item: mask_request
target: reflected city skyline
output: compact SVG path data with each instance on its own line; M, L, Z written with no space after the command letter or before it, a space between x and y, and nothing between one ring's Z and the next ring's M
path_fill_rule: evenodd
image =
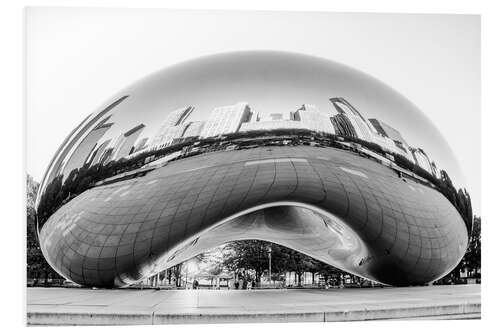
M105 136L106 132L115 124L110 121L111 116L107 117L95 126L70 155L69 159L62 167L63 173L67 174L76 167L85 164L105 164L113 160L132 157L142 150L156 150L191 140L203 139L244 132L282 130L288 129L307 130L318 133L335 135L339 137L359 139L379 145L385 153L401 155L436 177L440 176L439 169L422 148L410 146L398 130L392 127L381 119L372 118L368 119L344 98L340 97L329 98L337 113L328 113L319 111L314 104L303 104L294 111L287 113L274 113L254 112L248 102L238 102L233 105L221 106L212 110L207 121L198 121L191 118L191 113L195 110L195 106L190 106L167 112L166 116L152 137L141 136L141 132L145 131L147 125L141 124L137 125L126 132L114 137ZM386 156L393 161L393 157Z

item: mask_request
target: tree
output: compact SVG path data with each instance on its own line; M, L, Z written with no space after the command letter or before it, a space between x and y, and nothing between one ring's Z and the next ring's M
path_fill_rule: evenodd
M236 241L226 245L225 250L229 253L228 257L224 259L222 265L232 271L245 270L251 270L255 271L256 282L260 283L262 274L268 267L268 249L270 246L273 251L273 247L270 243L258 240L247 240L243 241ZM274 247L275 252L278 250Z
M229 270L236 271L243 270L243 275L250 271L255 272L256 283L260 283L262 274L268 271L268 249L271 248L273 280L277 278L284 273L291 271L295 272L298 279L298 286L302 286L304 272L318 273L324 276L327 280L334 277L339 277L342 271L329 265L289 248L276 244L259 240L244 240L242 241L237 241L226 244L224 248L227 254L221 265Z
M36 222L35 203L39 184L33 180L31 176L27 175L27 228L27 278L39 279L43 278L45 286L47 284L49 278L61 278L50 266L45 259L40 248L37 237Z
M281 251L285 260L282 262L283 268L287 271L292 271L296 273L298 280L298 286L301 287L303 274L308 271L314 270L318 262L314 259L308 256L294 250L285 247L281 247Z
M343 271L330 265L316 260L312 271L317 273L324 277L325 282L336 279L337 281L340 280L340 277L343 272Z
M182 268L183 264L183 262L172 267L171 270L172 273L175 278L176 283L176 287L181 287Z
M452 281L459 281L461 277L461 272L473 272L473 277L480 278L481 260L481 217L474 216L473 221L473 227L472 232L467 249L464 256L457 266L448 274L439 280L438 283Z
M481 218L474 215L474 223L471 237L470 242L463 260L465 268L470 271L474 272L473 276L478 277L478 272L481 267Z

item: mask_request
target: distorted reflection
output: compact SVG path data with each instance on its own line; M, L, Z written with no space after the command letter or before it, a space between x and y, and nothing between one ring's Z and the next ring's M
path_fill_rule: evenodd
M99 110L83 120L61 145L48 167L40 187L37 204L38 229L42 250L48 261L60 274L80 284L111 287L127 285L174 264L178 259L231 240L252 237L280 243L369 279L395 285L423 284L438 278L452 269L463 256L472 225L471 201L455 158L439 132L412 103L384 84L360 72L323 59L281 52L240 52L202 58L177 65L154 74L125 89ZM261 223L243 224L256 216L261 216ZM263 205L274 209L258 213ZM280 204L291 208L280 210Z
M446 196L461 214L470 233L472 222L472 210L469 195L465 189L456 189L446 171L438 167L422 148L409 145L399 131L380 119L366 118L343 97L329 98L336 112L322 113L313 105L304 104L288 114L276 113L254 113L247 101L215 108L206 121L189 120L194 107L190 106L169 112L152 138L139 136L146 126L141 123L113 138L102 139L113 125L109 116L98 122L80 142L66 160L52 171L59 175L49 183L39 205L40 228L51 214L73 197L94 186L132 178L176 160L215 151L228 151L268 146L305 145L343 149L377 161L391 168L401 177L407 177L437 189ZM114 105L122 102L122 97ZM105 114L104 110L97 118Z

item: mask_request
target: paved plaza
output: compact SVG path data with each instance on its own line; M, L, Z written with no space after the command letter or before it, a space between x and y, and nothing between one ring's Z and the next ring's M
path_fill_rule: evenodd
M71 288L27 288L27 321L29 325L91 325L166 324L248 322L310 322L391 319L448 319L480 318L481 299L480 294L480 285L457 285L455 286L438 286L395 288L352 288L321 290L317 289L273 290L136 290L128 289L98 290Z

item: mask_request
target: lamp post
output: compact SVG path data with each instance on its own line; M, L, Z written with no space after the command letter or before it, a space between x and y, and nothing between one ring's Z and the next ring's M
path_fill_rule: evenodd
M268 263L269 261L268 273L269 285L271 282L271 256L272 250L270 245L268 248Z

